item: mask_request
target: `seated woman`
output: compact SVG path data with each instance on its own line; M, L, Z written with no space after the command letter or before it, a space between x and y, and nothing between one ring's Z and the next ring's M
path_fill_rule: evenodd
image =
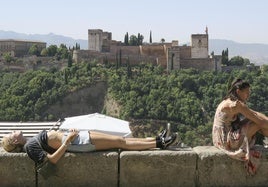
M265 115L255 111L249 108L246 104L250 94L250 84L246 82L241 79L235 79L232 84L230 88L222 102L217 107L214 119L212 135L213 140L213 144L218 148L224 151L228 155L233 158L240 160L245 161L245 166L249 174L255 174L261 155L259 151L253 149L255 141L255 135L259 130L264 136L268 136L268 119Z
M156 138L125 138L117 136L102 133L94 131L78 131L75 129L71 129L67 132L51 130L53 131L42 131L37 135L31 138L27 139L24 137L21 131L15 131L8 135L2 138L2 146L6 151L10 152L14 152L25 151L31 159L35 161L38 164L40 164L47 160L54 164L56 164L60 158L64 155L65 151L76 152L87 152L103 150L116 149L116 148L126 150L144 150L154 148L166 149L169 146L174 143L177 137L176 133L170 135L166 137L166 131L162 131Z

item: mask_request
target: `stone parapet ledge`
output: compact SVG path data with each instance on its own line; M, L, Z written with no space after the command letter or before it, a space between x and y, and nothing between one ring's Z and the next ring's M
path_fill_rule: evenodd
M197 156L195 152L191 150L183 150L176 151L178 150L142 151L125 151L120 154L120 186L124 187L151 186L171 187L178 186L195 186L196 182L196 166Z
M46 180L41 176L39 174L38 181L38 187L76 187L83 186L114 187L118 186L118 160L119 152L112 152L106 151L108 152L79 153L65 153L64 157L60 159L57 165L57 170L56 175L51 177Z
M55 186L59 187L78 186L107 186L111 187L152 186L180 186L199 187L232 186L268 186L268 157L267 150L264 150L260 168L255 176L248 176L245 171L243 163L230 158L221 151L212 146L200 146L192 148L180 148L168 150L130 151L124 151L120 152L114 151L108 151L88 153L65 153L64 157L57 164L57 173L53 176L46 180L40 176L36 176L34 162L27 157L26 153L7 153L0 148L0 187L13 187Z
M261 145L256 148L263 150L262 158L260 162L260 166L258 170L256 175L250 176L247 174L242 161L236 160L229 157L224 153L216 148L212 146L200 146L192 149L196 152L198 157L197 164L197 177L198 177L196 186L212 187L221 186L229 186L250 187L257 186L261 187L268 186L268 150L263 148Z
M7 153L1 147L0 152L0 187L36 187L34 186L43 187L74 187L83 186L114 187L118 186L118 161L119 153L115 151L110 151L87 153L66 153L60 160L57 164L57 172L51 177L46 180L40 175L36 175L34 162L28 157L26 153Z
M5 152L0 146L0 186L3 187L28 187L35 186L35 165L33 161L28 157L26 153L9 153Z

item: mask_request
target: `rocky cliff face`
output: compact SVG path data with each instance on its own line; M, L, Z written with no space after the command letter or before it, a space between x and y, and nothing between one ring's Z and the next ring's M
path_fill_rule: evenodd
M112 99L108 100L106 99L107 91L107 83L105 82L98 82L93 85L89 87L81 89L68 95L60 101L50 107L47 111L47 113L52 114L58 118L70 117L71 116L83 115L93 113L101 113L104 109L107 113L108 112L114 108L110 106L108 111L104 108L111 105L108 102ZM112 110L111 113L115 113Z

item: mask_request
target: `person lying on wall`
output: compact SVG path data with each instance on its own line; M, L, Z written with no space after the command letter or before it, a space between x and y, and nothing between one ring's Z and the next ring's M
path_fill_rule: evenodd
M156 148L165 149L174 144L178 136L175 132L168 135L166 130L163 130L157 137L145 138L127 138L103 133L94 131L79 131L75 129L71 129L68 131L53 130L49 131L43 130L37 135L33 137L29 138L24 137L22 131L15 131L3 137L2 142L2 147L8 152L18 152L25 151L29 157L38 164L42 164L43 162L48 161L51 163L56 164L64 154L66 151L73 152L88 152L106 150L112 149L133 150L146 150Z
M253 175L255 174L259 165L260 160L261 156L261 152L255 148L254 143L255 145L256 133L258 132L262 133L264 136L268 136L268 117L261 113L253 110L248 107L246 103L249 98L250 94L250 84L243 80L238 78L233 81L226 95L220 103L217 108L215 114L212 133L212 137L214 146L222 150L229 156L232 158L244 161L246 170L247 170L248 174Z

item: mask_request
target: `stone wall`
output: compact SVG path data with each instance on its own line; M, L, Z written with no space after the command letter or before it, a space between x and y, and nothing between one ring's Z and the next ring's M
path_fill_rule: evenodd
M43 69L50 70L53 68L60 70L66 67L67 67L67 60L65 59L59 61L57 60L53 57L46 57L28 56L24 56L26 57L22 57L18 58L19 57L14 57L14 61L13 61L10 63L6 63L3 58L0 58L0 69L5 70L5 69L14 72L25 72L29 70L36 70Z
M180 46L180 58L183 59L190 59L191 57L191 46Z
M181 66L180 66L182 69L193 68L200 70L208 70L206 71L216 70L215 67L215 62L214 60L210 58L205 58L207 59L181 59L180 62Z
M94 51L84 50L75 51L74 54L73 58L75 62L79 62L84 61L89 62L94 60L100 63L105 63L106 60L109 63L115 63L119 62L120 56L120 52L121 54L121 62L123 65L129 63L134 65L135 64L139 64L144 63L156 65L161 65L166 68L167 57L166 56L166 51L165 51L163 46L155 46L154 51L150 48L145 48L144 50L142 46L111 46L110 48L110 52L103 53Z
M263 186L267 186L268 182L268 158L267 150L261 147L259 148L264 150L260 168L255 176L248 176L241 161L235 160L230 158L221 151L212 146L201 146L192 148L171 148L167 150L131 151L105 151L89 153L66 153L57 165L57 172L51 177L46 180L40 175L35 176L34 163L27 157L26 153L7 153L0 149L0 186L6 187L19 186L23 187L46 186L68 187L69 186L108 186L113 187L160 186L167 187L171 186L200 187L234 186L238 187Z
M46 48L46 43L44 42L30 41L24 40L6 39L0 39L0 56L4 54L4 53L8 53L12 55L12 56L21 57L27 54L28 54L29 50L32 47L30 46L37 45L35 46L39 49L38 50L42 51L42 49Z
M203 42L207 44L204 46L192 48L191 46L171 46L171 43L166 43L162 44L135 46L130 46L110 45L110 52L100 52L88 50L74 51L74 62L86 61L90 61L95 60L101 63L105 63L105 61L111 63L116 63L121 60L121 64L129 63L134 65L138 64L145 63L156 65L160 65L164 68L172 69L189 68L195 68L201 70L207 70L211 71L216 70L220 70L220 68L215 69L215 59L209 58L208 53L207 43L203 41L208 38L203 39L201 36ZM194 58L190 55L194 54ZM173 64L173 68L171 68L171 64Z

